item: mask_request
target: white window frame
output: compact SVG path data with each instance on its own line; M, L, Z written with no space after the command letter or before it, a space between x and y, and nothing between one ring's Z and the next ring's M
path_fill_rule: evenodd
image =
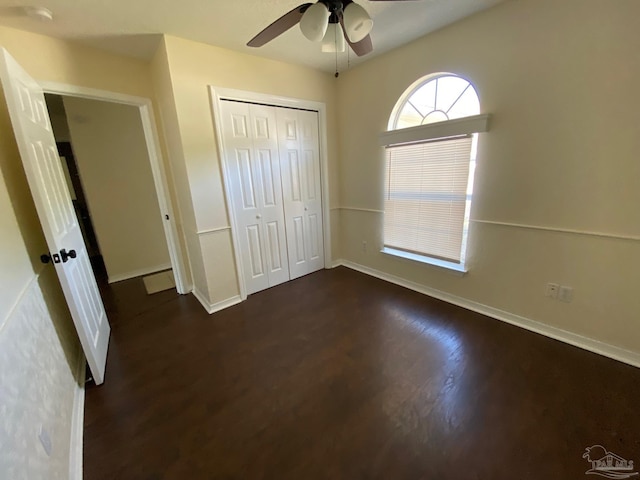
M451 138L461 136L481 133L489 131L491 117L489 113L472 116L387 131L379 134L379 145L386 147L427 141L431 140ZM464 252L460 263L450 261L397 249L391 247L383 246L381 253L450 270L462 274L468 271L465 264ZM413 84L398 101L391 115L388 128L393 128L397 119L398 112L402 109L407 100L417 89L436 78L447 74L439 74L423 78ZM463 244L463 249L466 249L466 240Z
M482 114L474 116L406 128L384 132L379 135L379 143L382 147L433 140L485 132L489 131L491 114Z

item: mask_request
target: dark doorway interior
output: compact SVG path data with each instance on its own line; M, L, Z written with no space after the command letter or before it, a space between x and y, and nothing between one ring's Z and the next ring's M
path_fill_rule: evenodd
M106 271L93 225L76 162L74 157L71 143L67 141L57 142L58 151L71 193L72 200L76 215L79 221L81 229L87 250L94 272L99 279L106 278Z

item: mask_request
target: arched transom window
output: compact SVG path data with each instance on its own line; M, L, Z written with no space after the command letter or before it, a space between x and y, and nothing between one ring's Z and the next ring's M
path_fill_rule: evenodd
M475 89L470 82L458 76L450 74L439 74L422 80L415 86L408 89L398 103L400 108L396 107L390 119L389 130L393 130L478 115L480 111L479 100Z
M411 85L399 99L389 119L389 130L380 134L380 142L386 149L384 240L384 252L393 255L466 272L465 263L477 140L477 133L487 131L489 115L480 115L480 103L475 89L469 81L454 74L443 73L428 76Z

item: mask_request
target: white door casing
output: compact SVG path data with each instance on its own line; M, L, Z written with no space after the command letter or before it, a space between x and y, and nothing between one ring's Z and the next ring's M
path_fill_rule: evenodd
M110 328L74 210L58 154L42 89L39 84L24 71L5 49L0 49L0 76L21 158L47 243L84 352L96 384L103 384L110 332ZM64 253L71 254L66 259Z
M228 166L232 203L236 218L237 234L240 246L242 270L248 295L289 280L289 268L287 256L284 214L282 202L282 192L275 113L274 108L237 102L223 101L221 114L225 148L225 160Z
M283 108L276 108L278 134L286 225L290 278L294 279L324 268L324 245L321 176L318 131L318 116L316 112Z
M44 81L39 83L43 88L45 93L116 103L133 106L139 110L153 178L160 210L177 291L181 294L186 294L192 291L192 282L184 261L186 253L181 249L178 216L169 198L169 184L162 157L158 134L156 129L152 103L150 99L125 94L54 82Z

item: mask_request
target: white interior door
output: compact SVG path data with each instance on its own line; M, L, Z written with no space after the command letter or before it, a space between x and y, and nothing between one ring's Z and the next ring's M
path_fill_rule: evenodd
M282 175L283 195L285 211L289 266L291 280L324 268L324 246L318 127L318 117L317 112L280 108L276 108L276 113Z
M42 89L4 49L0 49L0 75L16 139L28 181L51 255L82 346L96 384L103 384L110 332L110 328L73 207L58 154Z
M289 269L287 256L285 227L280 167L276 129L275 110L271 107L228 101L223 101L221 112L226 161L238 239L240 246L243 275L248 295L289 280Z

